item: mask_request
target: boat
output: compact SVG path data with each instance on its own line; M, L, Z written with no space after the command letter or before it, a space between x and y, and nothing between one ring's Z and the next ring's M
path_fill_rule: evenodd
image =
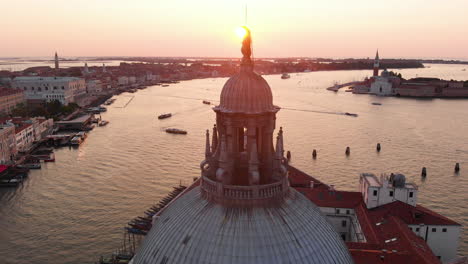
M98 114L102 112L106 112L107 110L108 109L102 106L98 106L100 107L91 107L86 109L86 112Z
M204 100L203 99L203 104L211 105L210 104L212 103L210 101Z
M160 86L164 87L168 87L170 85L166 84L163 84Z
M372 105L382 105L382 104L377 102L373 102Z
M39 163L24 163L26 164L21 164L17 165L17 168L21 168L34 169L39 169L41 168L41 164Z
M466 71L466 69L462 69L462 71Z
M168 128L165 130L167 133L176 134L187 134L187 131L175 128Z
M82 139L85 139L87 137L87 133L85 131L81 131L81 132L76 133L76 136L78 136Z
M108 124L109 122L110 121L103 120L99 122L98 125L100 126L104 126Z
M80 145L82 143L82 139L81 137L77 135L78 136L73 137L70 141L70 144L73 145Z
M45 163L46 162L55 162L55 155L52 151L52 153L50 153L48 158L43 159Z
M104 104L105 105L111 105L116 99L111 98L107 100L106 100Z
M281 77L281 79L289 79L290 77L291 76L287 73L283 73Z
M165 113L167 114L162 114L158 116L158 119L165 119L170 117L173 115L170 113Z
M356 117L359 115L357 114L347 112L345 112L345 115L350 116Z
M1 179L0 182L0 187L15 187L22 183L23 179L19 178L10 178L6 179Z

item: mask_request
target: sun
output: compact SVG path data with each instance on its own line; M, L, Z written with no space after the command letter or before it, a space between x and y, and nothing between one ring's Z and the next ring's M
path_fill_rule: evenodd
M246 36L247 32L247 30L243 27L237 27L235 30L237 36L242 39Z

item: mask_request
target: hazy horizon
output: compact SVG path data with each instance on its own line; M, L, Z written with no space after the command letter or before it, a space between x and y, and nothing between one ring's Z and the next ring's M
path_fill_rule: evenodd
M61 57L109 57L113 56L142 57L240 57L240 40L233 31L245 21L245 4L248 5L247 25L252 29L255 56L267 58L302 57L347 58L372 58L378 47L382 58L431 58L462 59L468 57L468 38L466 31L468 24L464 11L468 9L468 1L414 0L410 1L396 0L391 3L366 0L355 1L335 0L316 2L297 0L294 4L281 1L226 1L204 0L199 1L177 0L156 3L149 0L129 2L124 0L78 1L45 0L41 1L25 0L15 2L9 1L2 4L3 18L0 24L4 32L0 57L52 57L56 50Z

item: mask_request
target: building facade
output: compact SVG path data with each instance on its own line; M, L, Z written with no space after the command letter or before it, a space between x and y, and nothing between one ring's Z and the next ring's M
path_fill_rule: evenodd
M11 163L18 152L16 146L16 141L15 130L14 126L2 125L0 125L0 164L9 164Z
M86 84L84 79L72 77L16 77L12 82L12 88L23 90L26 100L40 100L48 102L56 100L67 106L70 103L75 102L80 98L86 95Z
M22 90L18 89L13 89L1 88L0 86L0 114L11 114L11 112L16 106L20 104L24 104L26 102L25 99L24 93Z

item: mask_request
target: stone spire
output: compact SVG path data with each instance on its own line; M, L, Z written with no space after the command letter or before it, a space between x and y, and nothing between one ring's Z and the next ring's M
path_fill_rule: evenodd
M88 67L87 62L85 62L84 69L84 73L87 73L85 74L89 73L89 71Z
M59 60L57 52L55 52L55 70L58 70L59 68Z
M211 154L210 139L209 131L207 128L206 133L206 140L205 153L205 157L206 159L210 158Z
M218 144L218 133L217 128L215 123L213 127L212 142L212 151L210 151L214 154L216 153Z
M102 71L104 73L108 72L106 70L106 66L103 62Z
M380 66L380 62L378 48L377 50L374 62L373 71L373 76L378 76L378 74Z

